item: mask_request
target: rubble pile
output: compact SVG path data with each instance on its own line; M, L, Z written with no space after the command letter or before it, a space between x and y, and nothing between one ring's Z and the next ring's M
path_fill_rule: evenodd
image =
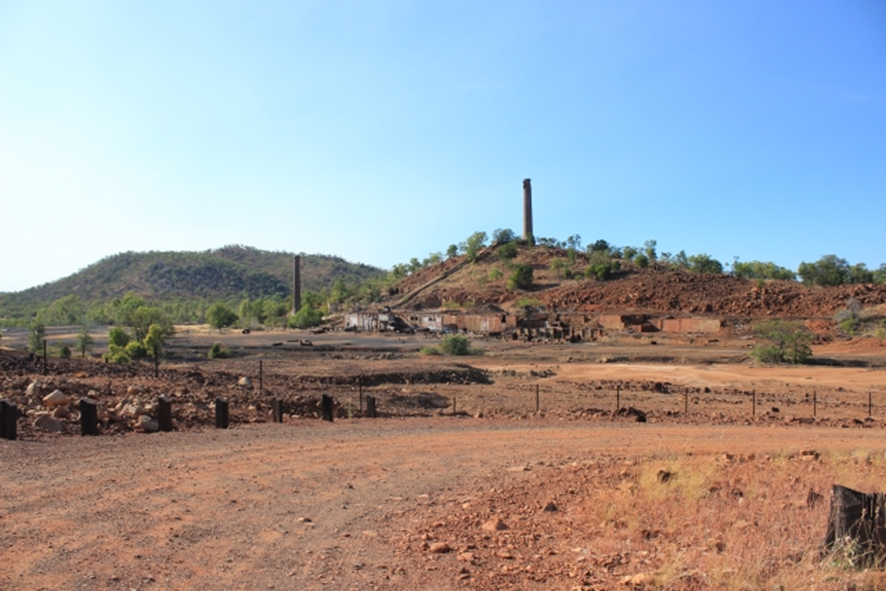
M618 279L607 281L585 281L570 283L538 295L548 306L555 309L573 309L579 312L614 310L629 312L656 312L707 313L728 316L764 317L769 316L810 317L828 317L845 308L848 300L853 297L865 307L886 303L886 285L857 284L828 287L808 287L794 281L771 281L760 284L755 281L723 275L702 275L672 270L648 270L628 274Z

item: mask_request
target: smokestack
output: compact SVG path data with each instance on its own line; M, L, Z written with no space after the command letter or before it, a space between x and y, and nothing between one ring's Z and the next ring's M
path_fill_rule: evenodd
M531 179L523 179L523 194L524 216L524 227L523 238L530 243L534 244L532 213L532 196Z
M296 254L293 258L293 309L292 313L295 314L301 309L301 294L300 271L300 256Z

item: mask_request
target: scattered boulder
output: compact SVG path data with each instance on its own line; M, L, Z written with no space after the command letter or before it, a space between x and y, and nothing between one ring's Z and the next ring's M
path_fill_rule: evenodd
M64 431L64 425L60 420L48 414L42 414L37 417L33 424L37 428L47 432L53 432L58 433Z
M436 542L431 544L429 548L429 552L438 554L447 553L451 552L451 548L448 543L442 542Z
M551 501L544 506L543 511L548 512L554 512L558 511L558 507L555 502Z
M143 432L148 433L157 432L159 429L159 425L158 421L146 415L141 415L138 419L137 424L137 428Z
M29 397L34 399L38 398L42 395L40 382L34 380L27 388L25 394Z
M499 518L492 518L483 524L481 527L482 530L491 532L508 530L509 526Z
M48 408L54 408L59 406L66 405L71 401L70 397L65 394L60 390L57 389L43 398L43 404Z
M237 383L237 386L247 388L252 388L253 384L252 379L246 376L242 376L244 377L240 377Z

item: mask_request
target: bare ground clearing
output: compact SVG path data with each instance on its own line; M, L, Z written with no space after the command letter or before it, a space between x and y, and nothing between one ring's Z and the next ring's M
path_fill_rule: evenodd
M22 400L25 385L36 379L81 394L92 389L105 406L167 394L174 398L176 433L137 434L125 423L106 423L105 437L73 438L76 424L67 418L67 434L40 433L22 419L22 440L0 443L0 589L471 589L870 589L885 588L878 574L847 567L846 561L818 560L830 485L839 483L867 490L886 490L884 427L886 400L882 349L869 343L835 343L816 350L816 356L848 360L843 366L755 367L743 361L747 343L623 342L522 346L504 341L477 340L488 354L470 359L422 358L415 351L429 339L320 335L309 348L297 344L303 334L224 335L237 350L236 359L210 362L201 356L217 335L181 335L173 345L174 356L156 380L149 365L121 368L90 362L51 360L48 377L23 356L0 355L3 395ZM359 416L359 379L366 395L379 396L384 414L410 418L338 419L333 425L293 415L282 425L268 424L270 394L290 402L330 392L340 402L342 415ZM216 396L228 397L237 408L231 431L212 430L209 405ZM621 386L621 406L633 405L648 413L646 425L611 417L616 386ZM257 377L258 361L263 363L264 390L236 387L237 376ZM445 401L441 408L413 404L429 394ZM509 529L489 531L482 525L500 518ZM751 417L750 392L758 393L758 416ZM674 475L664 484L657 479L662 469ZM825 499L809 506L810 490ZM868 419L868 393L875 404Z
M520 571L496 582L501 565L514 564L513 558L489 558L465 566L454 553L432 554L422 547L422 534L439 529L453 549L470 553L463 538L484 538L478 523L469 523L462 529L434 523L472 502L518 526L518 518L503 500L489 501L533 479L537 486L569 467L613 460L730 454L783 456L809 449L882 458L884 447L880 430L840 430L821 428L564 423L556 420L523 421L429 418L339 421L331 425L308 420L296 424L251 426L231 430L93 438L58 438L0 444L3 480L0 525L0 587L7 589L342 589L565 588L577 556L567 554L568 564L562 563L563 543L574 544L579 533L558 524L549 528L551 560L559 565L539 581ZM637 566L598 571L600 588L615 588L625 574L637 574ZM562 483L548 491L552 499L561 493ZM527 557L520 566L545 564ZM577 494L590 494L592 487L585 483ZM814 524L823 528L820 514Z

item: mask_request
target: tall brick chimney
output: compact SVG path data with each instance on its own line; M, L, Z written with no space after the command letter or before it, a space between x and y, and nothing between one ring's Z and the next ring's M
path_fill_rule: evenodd
M534 244L532 212L532 196L531 179L523 179L523 197L524 219L524 223L523 238L528 242Z
M301 309L301 293L300 270L300 256L296 254L293 258L293 308L292 313L295 314Z

